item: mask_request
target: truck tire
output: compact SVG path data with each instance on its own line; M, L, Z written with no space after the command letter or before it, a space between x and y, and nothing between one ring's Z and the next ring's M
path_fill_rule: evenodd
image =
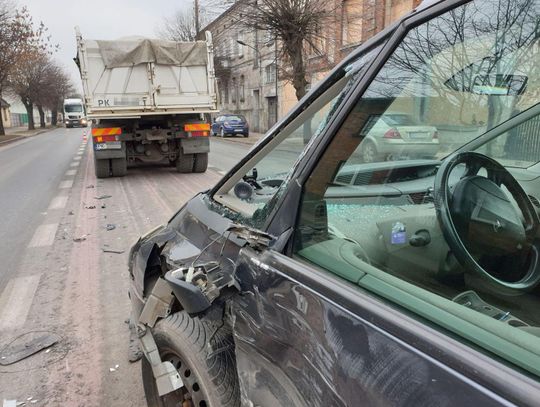
M208 164L208 153L197 153L199 154L195 154L193 168L193 172L198 173L203 173L207 170Z
M182 173L191 173L193 169L193 164L194 160L193 158L193 154L186 154L180 153L176 161L176 166L177 172Z
M117 158L111 159L111 165L112 173L113 177L122 177L126 175L127 171L127 160L124 156L124 158Z
M153 330L153 335L163 361L170 361L177 369L184 384L182 388L173 393L159 397L150 364L144 356L142 360L142 371L143 383L148 406L153 407L183 406L183 401L191 399L191 403L186 405L214 407L235 407L240 406L240 393L234 353L234 343L231 333L220 325L207 322L196 317L192 318L183 310L157 322Z
M109 159L95 159L94 157L95 173L96 177L99 178L106 178L110 176L110 168Z

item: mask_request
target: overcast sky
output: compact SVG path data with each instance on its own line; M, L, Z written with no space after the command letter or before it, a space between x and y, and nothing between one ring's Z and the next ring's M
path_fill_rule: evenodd
M164 17L172 15L177 10L191 7L192 0L15 0L17 7L26 6L36 23L42 21L49 29L53 43L60 45L60 49L54 56L69 72L78 90L82 89L78 71L72 59L76 53L76 48L74 27L79 25L83 37L91 39L115 39L120 37L134 35L154 37L156 27Z

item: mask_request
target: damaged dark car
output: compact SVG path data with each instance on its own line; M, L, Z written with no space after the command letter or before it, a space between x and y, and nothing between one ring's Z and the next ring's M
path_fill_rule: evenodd
M211 190L196 195L170 221L141 237L130 253L132 327L142 350L142 372L148 406L233 406L482 405L537 405L540 398L540 109L540 0L476 0L429 2L358 48L317 86ZM412 118L418 127L385 130L386 143L395 143L395 154L365 161L369 133L377 129L376 121L400 113ZM438 143L417 143L418 152L398 147L436 136Z

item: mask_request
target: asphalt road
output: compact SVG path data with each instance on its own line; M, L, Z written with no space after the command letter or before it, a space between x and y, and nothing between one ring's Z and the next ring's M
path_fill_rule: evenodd
M9 356L12 346L23 346L41 335L56 335L59 341L47 352L43 351L11 365L0 366L0 400L15 400L34 406L146 406L140 372L140 362L128 363L129 332L125 321L129 316L127 256L130 248L140 235L169 219L183 204L197 193L214 185L251 146L228 140L212 141L211 167L205 174L179 174L171 166L153 166L130 168L125 178L95 179L91 144L83 139L83 129L57 129L40 135L0 147L0 273L0 357Z
M68 129L60 128L32 138L0 147L0 243L0 290L4 289L6 281L16 273L22 257L22 253L30 241L36 229L41 223L50 202L57 189L50 186L56 186L69 168L70 162L82 141L83 133L82 129Z

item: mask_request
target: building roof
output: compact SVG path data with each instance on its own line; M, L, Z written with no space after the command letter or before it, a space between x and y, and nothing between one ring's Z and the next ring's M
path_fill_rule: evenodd
M0 107L10 107L10 104L2 98L0 98Z

